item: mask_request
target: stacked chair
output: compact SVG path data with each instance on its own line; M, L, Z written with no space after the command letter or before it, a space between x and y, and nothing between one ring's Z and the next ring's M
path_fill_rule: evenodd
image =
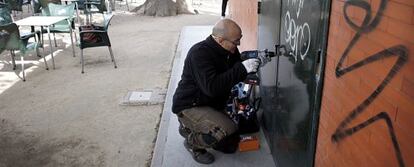
M104 11L107 11L106 4L105 5L105 0L85 0L84 3L84 13L86 17L86 24L91 24L92 22L92 14L95 13L104 13Z
M21 5L23 9L23 6L27 6L28 12L30 12L30 10L34 11L32 10L33 8L31 4L31 0L18 0L21 2L19 2Z
M116 5L115 5L115 1L119 1L119 3L122 3L122 1L125 1L126 7L127 5L127 9L129 12L130 8L129 10L128 0L115 0L113 2L114 5L111 6L114 6L114 9Z

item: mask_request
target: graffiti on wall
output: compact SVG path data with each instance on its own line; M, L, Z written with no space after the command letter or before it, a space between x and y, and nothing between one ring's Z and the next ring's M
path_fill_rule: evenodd
M300 17L301 10L303 9L304 5L304 0L289 0L287 5L292 7L292 9L296 9L296 17L291 15L289 10L286 11L284 18L284 27L286 31L285 37L285 41L288 45L292 51L291 56L293 56L295 60L296 63L298 56L299 56L303 61L306 56L310 48L311 38L311 33L310 28L308 23L306 22L300 25L297 25L297 21Z
M345 138L351 136L355 133L376 122L384 120L388 128L388 130L399 166L405 166L398 141L394 129L391 119L387 112L383 111L369 119L353 127L348 127L351 121L355 119L359 115L381 94L384 89L395 76L397 74L408 58L408 51L406 47L402 45L393 46L378 52L354 64L347 67L343 67L344 60L348 57L350 52L362 34L370 32L375 29L381 20L383 12L387 5L387 0L381 0L381 1L377 14L372 19L371 7L368 2L360 0L349 0L344 3L343 11L346 22L350 26L356 31L356 33L348 45L338 63L336 69L336 77L339 78L352 71L374 62L379 61L385 58L393 57L397 57L397 60L381 83L376 88L363 102L353 109L343 121L339 125L334 133L331 137L333 142L339 142ZM365 10L365 16L361 24L359 26L350 19L347 13L347 8L352 6Z

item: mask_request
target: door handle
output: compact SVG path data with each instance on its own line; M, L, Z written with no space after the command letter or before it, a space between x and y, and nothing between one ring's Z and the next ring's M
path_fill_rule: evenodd
M322 51L323 50L319 49L318 48L316 60L316 65L315 78L316 84L318 84L321 76L322 68Z

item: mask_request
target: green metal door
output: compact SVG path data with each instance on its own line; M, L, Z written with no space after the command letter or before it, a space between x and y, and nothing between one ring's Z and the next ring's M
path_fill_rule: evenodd
M272 62L261 70L261 86L260 91L263 102L262 106L263 112L262 121L264 124L264 130L268 139L275 162L279 166L295 166L300 167L309 166L313 166L317 133L318 121L321 93L321 83L323 64L326 47L327 24L328 20L330 1L316 0L261 0L259 19L259 49L267 49L272 50L277 44L285 51L283 55L274 58Z

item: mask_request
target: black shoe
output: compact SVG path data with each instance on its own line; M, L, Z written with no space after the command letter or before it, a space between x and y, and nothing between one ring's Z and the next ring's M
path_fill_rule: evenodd
M229 136L228 136L223 139L213 146L213 149L221 152L227 154L232 154L236 152L237 151L240 140L240 136L238 134L234 134Z
M191 130L187 128L180 124L179 127L179 132L182 137L187 138L191 132Z
M194 160L199 163L204 164L209 164L213 163L215 159L213 155L205 150L206 149L193 149L187 141L188 140L184 140L184 145L186 149L190 152Z

